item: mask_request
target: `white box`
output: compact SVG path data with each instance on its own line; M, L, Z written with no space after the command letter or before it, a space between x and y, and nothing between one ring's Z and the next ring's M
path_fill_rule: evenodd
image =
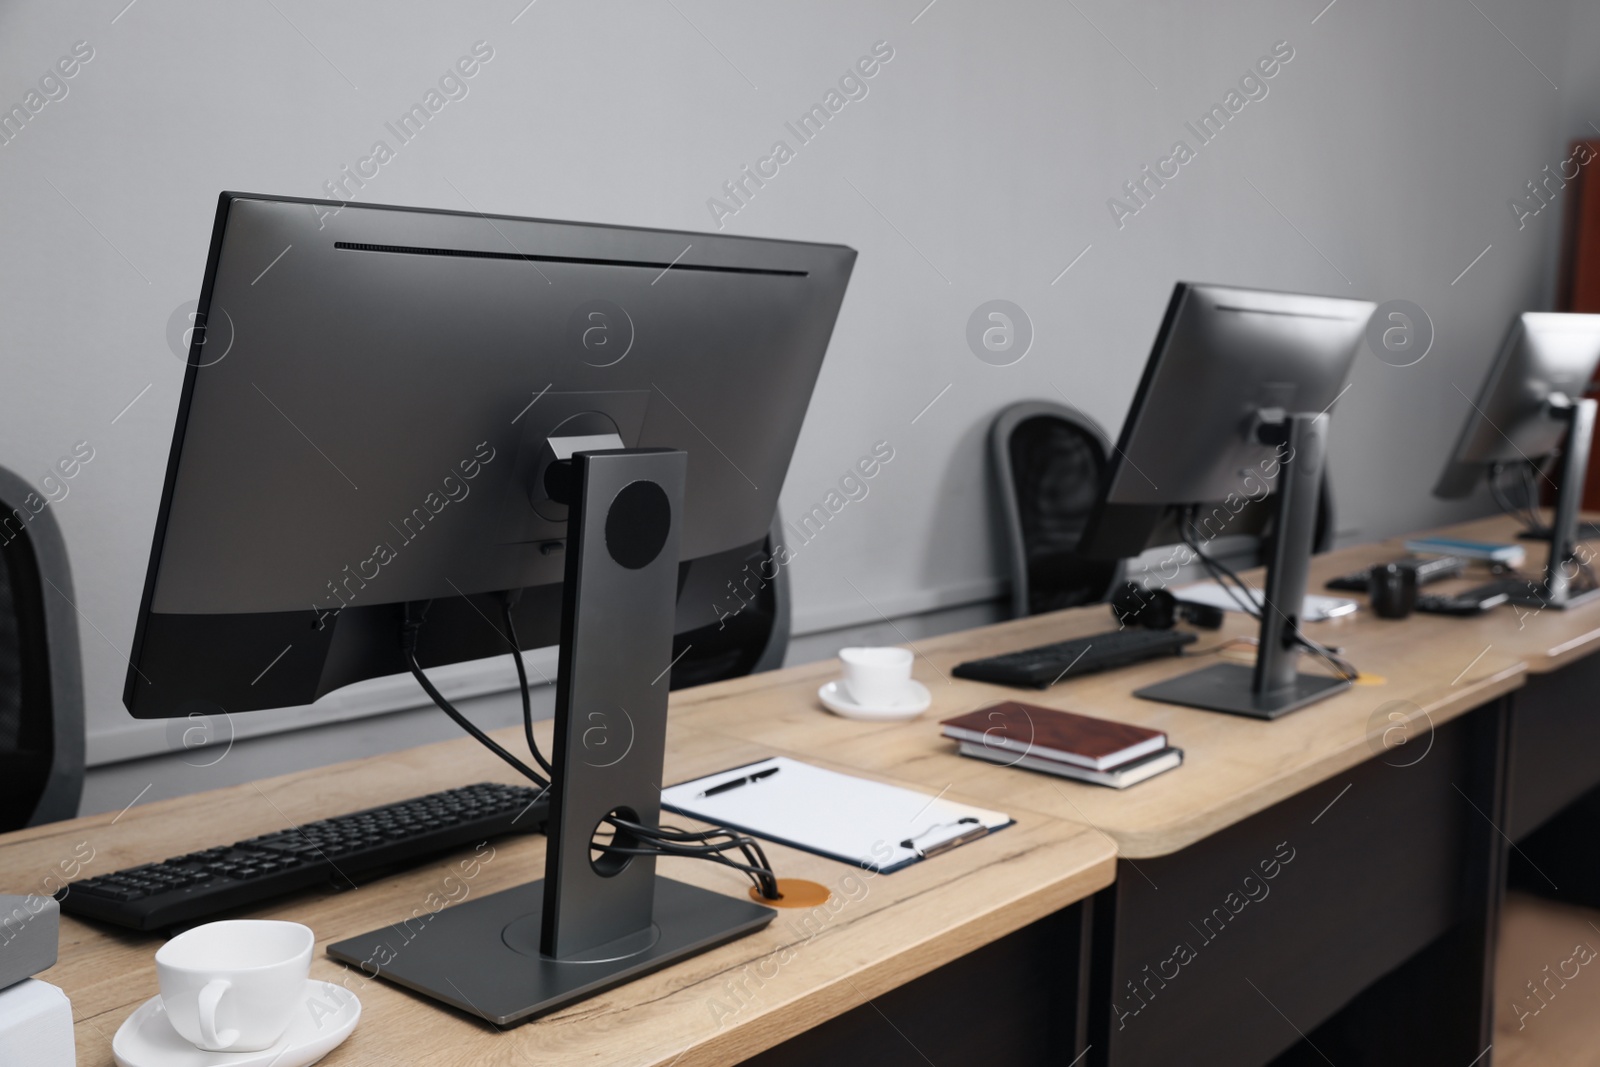
M61 989L31 977L0 991L0 1064L33 1067L76 1067L72 1011L69 1000Z

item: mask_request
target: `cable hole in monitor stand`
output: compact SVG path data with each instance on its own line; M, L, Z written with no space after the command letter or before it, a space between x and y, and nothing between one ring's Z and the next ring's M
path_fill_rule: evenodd
M635 835L624 829L614 826L606 821L614 817L624 821L638 823L638 816L634 810L626 806L616 807L598 822L591 834L590 864L596 873L602 877L615 877L629 866L634 857L628 854L602 851L602 846L610 845L620 848L640 848L641 842Z

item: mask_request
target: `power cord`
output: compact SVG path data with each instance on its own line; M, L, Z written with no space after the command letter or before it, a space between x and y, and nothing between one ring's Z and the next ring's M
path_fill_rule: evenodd
M1226 591L1244 613L1259 621L1263 617L1255 599L1254 592L1232 568L1206 554L1188 529L1192 522L1180 523L1180 535L1185 546L1189 548L1216 582ZM1296 644L1324 660L1337 672L1338 676L1348 681L1355 681L1360 675L1359 669L1341 655L1304 634L1297 625L1292 625L1292 639ZM1197 513L1197 509L1191 509L1188 519Z
M781 899L776 877L760 845L751 837L720 827L705 831L690 831L666 825L654 827L612 815L607 821L620 833L624 832L641 844L631 845L617 844L614 836L610 843L593 843L594 850L609 854L679 856L709 860L745 873L766 900ZM749 863L739 863L722 854L737 849Z
M1232 648L1243 646L1253 648L1258 644L1256 638L1244 636L1235 636L1203 648L1182 651L1179 656L1186 657L1201 657L1221 654Z
M1512 517L1522 524L1527 532L1553 538L1554 530L1546 526L1538 510L1538 488L1536 479L1545 475L1537 460L1512 465L1518 473L1522 499L1520 504L1508 495L1500 480L1508 465L1501 462L1490 466L1488 480L1491 497L1503 513ZM1588 589L1600 584L1600 579L1589 561L1573 556L1572 560ZM1531 584L1539 579L1529 579Z
M520 589L504 595L502 599L502 616L506 629L505 635L510 645L518 677L526 741L535 760L545 773L554 779L555 773L552 766L542 753L534 736L530 692L523 654L515 629L513 609L520 597Z
M462 729L547 793L552 783L496 742L468 719L444 697L425 675L417 659L417 643L431 600L424 603L419 611L413 612L413 603L407 602L404 607L401 635L402 651L409 670L433 702Z
M708 860L739 871L749 876L765 900L781 899L776 876L759 843L753 838L719 826L701 832L668 826L651 826L612 814L601 821L613 829L609 842L591 841L591 848L604 854L671 856ZM531 705L525 665L511 615L517 595L508 593L502 600L502 615L519 677L526 740L536 762L551 778L544 777L494 740L452 705L428 679L417 658L417 644L431 600L416 608L409 601L404 607L401 640L405 663L428 696L458 726L540 788L539 800L547 795L552 787L553 767L541 752L533 735ZM740 863L723 854L737 850L748 863ZM629 844L617 844L619 835Z
M1519 477L1522 499L1520 503L1512 499L1502 481L1507 465L1503 463L1497 463L1490 466L1487 482L1492 499L1504 514L1512 516L1528 530L1533 531L1542 528L1542 519L1534 509L1533 502L1536 498L1536 486L1533 479L1534 467L1531 463L1514 465Z

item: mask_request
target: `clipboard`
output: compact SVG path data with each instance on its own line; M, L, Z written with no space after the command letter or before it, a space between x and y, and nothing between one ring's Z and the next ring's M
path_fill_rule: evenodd
M671 786L662 791L662 804L667 810L880 873L889 873L1014 824L1006 814L959 803L928 794L821 768L785 757L774 757ZM705 796L706 792L759 774L763 777Z

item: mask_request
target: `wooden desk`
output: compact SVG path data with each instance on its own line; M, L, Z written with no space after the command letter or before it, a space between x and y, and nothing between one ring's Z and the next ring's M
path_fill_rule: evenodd
M1265 722L1143 701L1132 690L1212 662L1203 656L1155 661L1029 693L951 678L949 669L962 660L1114 628L1109 609L1099 605L916 642L916 674L934 693L934 706L919 720L894 725L851 722L823 713L814 694L837 670L830 662L677 693L672 714L681 724L955 791L1008 810L1027 809L1090 825L1117 843L1118 882L1095 900L1097 971L1090 1011L1096 1063L1266 1063L1308 1035L1337 1063L1377 1054L1396 1062L1472 1062L1487 1042L1491 1018L1488 972L1505 853L1498 831L1507 696L1526 679L1522 659L1487 640L1464 636L1461 620L1427 615L1394 622L1366 614L1307 627L1377 679L1276 721ZM937 721L1000 699L1020 699L1162 729L1186 752L1185 766L1122 793L962 758ZM1257 906L1241 907L1224 938L1197 925L1260 884L1242 882L1282 848L1296 855ZM1313 565L1313 587L1384 554L1381 545L1319 557ZM1254 632L1253 622L1232 613L1220 635L1202 634L1197 648ZM1171 978L1175 944L1191 944L1195 958ZM1409 748L1385 747L1398 733L1409 737Z
M1542 609L1532 606L1503 606L1476 617L1432 620L1455 634L1464 645L1482 648L1492 645L1496 650L1523 663L1530 674L1546 674L1577 663L1600 650L1600 601L1594 601L1577 608L1565 610ZM1403 543L1412 537L1435 536L1500 543L1519 543L1526 549L1526 560L1519 570L1525 574L1542 576L1548 555L1548 542L1517 539L1522 523L1509 516L1495 516L1342 550L1319 558L1317 563L1338 561L1334 573L1352 572L1375 563L1407 556ZM1428 592L1453 592L1490 580L1482 567L1471 567L1467 576L1429 587ZM1590 549L1600 553L1600 542L1589 542ZM1600 515L1585 515L1586 521L1600 520Z
M1018 808L1015 827L892 875L867 877L856 868L772 845L768 855L784 874L813 879L834 889L833 908L785 911L767 929L504 1034L322 957L320 945L428 910L429 894L455 899L494 892L542 875L543 836L496 840L476 867L472 849L347 893L306 893L259 910L258 917L292 919L313 927L319 945L312 976L348 985L363 1001L363 1020L350 1039L323 1062L331 1066L415 1064L445 1067L549 1062L642 1065L732 1064L769 1049L853 1008L901 1020L917 1007L913 999L896 1005L896 991L939 979L940 969L1056 917L1112 881L1114 850L1100 834ZM7 893L39 892L58 863L93 849L86 875L148 862L335 814L480 780L514 781L501 763L468 738L0 836L0 881ZM73 1002L79 1067L109 1066L111 1037L130 1011L157 991L152 956L161 939L62 919L60 962L40 977L65 989ZM667 777L679 781L778 751L673 725L669 728ZM735 872L692 861L668 859L659 868L672 877L734 895L749 884ZM1075 1003L1043 1005L1066 1022L1062 1048L1083 1038L1072 1033ZM1013 976L1008 993L1037 978L1031 971ZM508 729L498 739L515 746L521 731ZM1063 959L1069 980L1079 971Z
M1488 648L1525 664L1528 678L1513 702L1507 784L1506 831L1523 849L1513 860L1537 869L1531 872L1547 893L1556 884L1567 898L1600 905L1600 875L1576 857L1586 854L1595 826L1600 824L1600 797L1585 800L1586 810L1531 845L1524 839L1600 786L1600 655L1600 605L1599 600L1566 611L1510 604L1473 618L1443 620L1468 648ZM1435 535L1493 542L1515 542L1522 524L1509 516L1494 516L1430 532ZM1405 554L1402 537L1337 553L1350 570ZM1548 553L1548 543L1522 540L1528 554L1522 572L1542 575ZM1473 576L1438 585L1446 593L1484 580L1482 570L1474 569Z
M1306 627L1315 639L1339 647L1366 673L1380 678L1270 723L1132 698L1133 689L1215 662L1214 658L1175 657L1092 675L1036 693L952 678L949 669L965 660L1116 628L1108 607L1098 605L917 641L915 674L933 693L933 706L912 723L863 723L835 717L822 710L815 691L838 672L833 660L674 693L673 720L695 728L838 760L854 767L908 779L934 790L950 787L983 803L1021 807L1095 827L1116 842L1120 856L1134 860L1171 854L1371 758L1404 729L1416 738L1519 687L1524 679L1521 659L1496 647L1462 639L1457 619L1421 615L1396 623L1365 614ZM1123 792L990 765L957 756L955 743L940 736L938 721L1004 699L1018 699L1164 730L1186 754L1184 767ZM1254 622L1231 612L1220 634L1201 633L1196 649L1210 647L1229 637L1254 635ZM1351 569L1343 552L1316 559L1313 584ZM1307 655L1302 669L1319 669Z
M1016 692L949 678L949 667L964 659L1111 627L1103 605L919 642L917 673L935 694L935 707L913 724L857 724L822 712L814 692L835 670L823 663L673 694L667 779L676 780L780 752L1009 810L1019 825L931 862L870 882L852 868L779 847L770 852L781 871L832 885L842 906L800 931L786 914L766 930L504 1035L318 957L313 973L330 981L349 976L366 1006L362 1027L327 1063L512 1063L548 1057L625 1064L817 1062L843 1031L859 1053L863 1026L894 1043L907 1040L894 1024L926 999L935 1014L964 997L1007 994L1080 959L1075 903L1103 888L1091 908L1098 956L1089 1001L1093 1036L1071 1031L1056 1049L1097 1045L1087 1062L1194 1062L1263 1063L1307 1034L1337 1061L1340 1040L1396 1049L1385 1014L1429 1043L1424 1058L1471 1044L1483 998L1472 988L1491 954L1485 932L1499 900L1499 761L1505 750L1505 696L1525 682L1524 646L1513 644L1503 621L1417 617L1398 623L1362 616L1310 628L1380 679L1270 724L1135 700L1130 690L1208 662L1176 659L1082 679L1028 699L1165 729L1188 753L1184 768L1122 793L958 758L936 721ZM53 868L86 844L95 851L88 872L111 870L469 781L510 779L495 759L467 739L0 837L0 875L8 892L37 891ZM494 857L463 883L456 856L346 894L306 894L259 912L309 923L323 945L419 908L453 876L473 894L492 893L540 874L543 838L496 842ZM64 919L61 963L45 975L73 996L81 1065L106 1065L116 1025L155 989L152 937L117 934ZM1224 938L1198 930L1283 843L1295 853L1265 897L1241 911ZM1400 551L1393 543L1341 551L1315 561L1314 583ZM725 892L743 891L735 873L682 860L662 862L663 873ZM1200 949L1177 982L1152 980L1185 938ZM991 1058L1005 1060L1006 1028L988 1027ZM1221 636L1250 633L1248 621L1232 616ZM1028 947L1047 942L1046 956L1018 964ZM837 1018L841 1028L819 1037L818 1020ZM1401 729L1411 748L1384 746Z

